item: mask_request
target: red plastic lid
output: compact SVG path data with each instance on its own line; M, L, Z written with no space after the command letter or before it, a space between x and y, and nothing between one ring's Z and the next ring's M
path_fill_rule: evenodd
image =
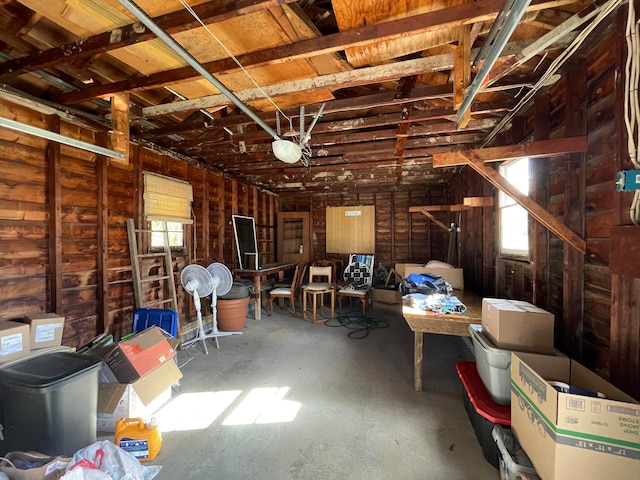
M477 413L493 423L511 427L511 411L510 406L500 405L493 401L485 387L477 371L476 362L462 361L457 363L456 369L469 398Z

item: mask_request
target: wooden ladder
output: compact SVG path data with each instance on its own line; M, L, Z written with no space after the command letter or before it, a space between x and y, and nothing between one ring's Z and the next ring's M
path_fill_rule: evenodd
M131 260L134 292L136 308L148 308L171 309L177 312L177 300L174 276L172 265L172 259L166 222L163 222L164 226L163 235L163 252L140 253L138 245L138 233L149 234L153 231L146 229L136 229L134 219L127 219L127 228ZM141 274L142 263L146 259L159 259L162 264L155 275ZM150 292L156 282L163 286L161 298L152 298Z

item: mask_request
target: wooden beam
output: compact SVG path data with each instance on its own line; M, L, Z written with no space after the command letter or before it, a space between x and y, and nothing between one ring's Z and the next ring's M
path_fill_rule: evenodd
M76 62L81 59L107 52L133 44L154 40L156 35L139 22L131 24L69 43L5 62L0 65L0 77L9 75L13 76L27 72L53 67L62 63ZM193 7L194 12L206 24L219 22L288 3L292 3L296 0L214 0ZM152 21L168 34L174 34L201 26L200 23L185 8L177 11L156 17Z
M562 338L559 346L571 357L582 361L584 341L584 307L585 293L584 274L585 252L578 252L565 243L563 247L563 298ZM577 152L569 155L564 165L564 176L563 219L566 226L581 236L585 234L586 184L586 152ZM566 67L571 73L571 80L566 89L565 129L566 135L587 135L587 80L588 74L585 58L572 58Z
M468 165L481 175L495 187L512 198L528 212L535 219L547 227L553 233L563 240L571 245L582 254L586 253L586 241L570 229L551 214L545 210L538 204L522 193L497 171L488 165L473 151L467 152L458 152L461 161Z
M451 231L451 227L448 226L442 222L436 219L434 215L428 210L427 210L422 207L417 207L419 212L426 216L434 223L443 230L448 233Z
M470 77L470 58L469 37L470 31L469 26L462 26L459 30L459 39L455 50L454 59L454 76L453 80L454 86L454 97L453 108L457 110L460 106L464 97L465 88L468 86L468 81Z
M273 98L302 91L311 92L323 89L337 87L344 88L382 82L433 71L441 67L441 64L436 57L431 57L414 59L395 63L357 69L271 85L234 92L236 97L246 103L263 99L267 96ZM232 103L225 94L217 94L198 98L143 108L141 113L145 117L152 117L193 110L224 106Z
M458 110L463 101L466 90L470 83L471 69L471 52L470 29L469 25L465 25L460 28L460 38L456 49L454 73L454 109ZM467 125L471 118L471 111L467 109L458 124L462 129Z
M533 303L538 306L547 310L551 308L549 290L549 230L536 221L530 221L531 240L531 256L534 270L533 289ZM547 211L549 202L549 176L550 162L548 158L543 157L534 162L530 163L529 168L531 181L530 186L531 198ZM545 140L549 138L550 127L549 116L549 95L545 92L538 92L534 99L534 140Z
M50 311L64 317L62 287L63 289L62 228L61 167L61 146L60 142L48 141L46 148L46 158L48 170L48 188L49 242L49 269ZM47 129L54 133L60 133L60 118L56 115L49 115L47 119Z
M494 206L494 197L463 197L463 205L471 207L490 207Z
M468 162L468 155L472 155L482 162L494 162L510 160L526 157L531 158L561 156L569 153L582 152L586 152L588 147L587 137L585 136L558 139L537 141L521 144L446 153L434 155L433 163L434 167L445 167L461 165L466 165Z
M130 107L129 94L116 94L111 99L111 117L112 129L109 133L109 145L114 151L124 154L124 160L119 160L113 157L112 161L120 161L126 164L129 162L129 150L130 132L129 115Z
M419 206L409 207L409 212L417 212L422 213L425 211L433 212L434 211L444 211L449 212L462 211L469 210L471 207L461 204L454 204L450 205L439 205Z
M306 59L311 56L315 56L343 51L348 47L354 47L391 40L413 34L450 28L492 20L502 8L504 0L481 0L469 4L455 5L447 8L390 21L368 25L338 33L300 41L238 56L238 60L245 68L272 65L289 61L293 59ZM110 95L115 92L130 91L155 87L200 77L190 66L110 84L94 86L81 91L64 94L54 97L54 101L66 104L82 102L93 98ZM236 69L237 65L232 59L229 58L202 64L212 74ZM576 0L533 0L527 11L537 11L572 3ZM450 63L453 65L453 55Z
M98 306L97 311L96 329L95 333L97 334L109 331L109 300L108 296L109 286L109 225L108 202L108 168L109 157L101 155L97 155L96 167L97 173L97 226L98 230L97 247L97 302ZM96 143L101 146L107 146L109 138L105 132L98 132L96 135Z

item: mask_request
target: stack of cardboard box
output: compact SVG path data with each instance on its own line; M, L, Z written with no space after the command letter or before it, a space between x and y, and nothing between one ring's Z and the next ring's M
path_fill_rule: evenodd
M98 394L98 412L97 419L99 431L114 432L116 421L120 418L139 418L146 419L171 398L172 387L183 376L174 359L179 341L165 336L160 328L152 327L114 346L106 347L101 353L104 359L104 364L99 376L100 380Z
M482 333L497 347L511 352L508 373L510 384L511 426L513 433L540 476L545 480L621 478L637 478L640 470L640 404L579 363L553 350L554 319L552 314L525 302L501 299L483 299ZM491 378L487 381L483 378L484 385L491 386Z
M0 364L20 359L28 356L31 351L48 347L53 347L61 345L62 336L65 318L53 313L41 312L27 315L22 321L0 320Z

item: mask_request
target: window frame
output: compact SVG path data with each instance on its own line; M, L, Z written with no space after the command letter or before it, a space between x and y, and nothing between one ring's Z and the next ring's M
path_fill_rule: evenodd
M531 261L532 249L530 234L530 225L531 217L529 213L511 197L507 194L499 190L498 192L497 211L497 223L498 229L497 242L498 258L525 261ZM503 212L505 208L515 208L522 209L526 217L526 228L527 248L526 250L503 248ZM531 159L526 156L521 158L502 163L499 168L499 172L503 177L524 194L528 196L530 191L532 178L530 173ZM513 167L517 163L526 159L527 189L525 193L514 183L509 178L506 171L509 167ZM509 204L503 205L503 198L506 198Z
M167 230L169 237L169 246L170 250L177 251L183 251L187 249L186 240L186 233L185 224L178 222L170 221L172 222L167 221ZM149 248L153 251L160 251L164 249L164 239L161 245L154 245L154 233L165 231L163 230L155 230L153 224L159 222L164 222L160 220L148 220L149 230ZM182 238L182 245L171 245L171 232L178 232L178 230L171 230L168 224L181 225L181 229L179 232Z

